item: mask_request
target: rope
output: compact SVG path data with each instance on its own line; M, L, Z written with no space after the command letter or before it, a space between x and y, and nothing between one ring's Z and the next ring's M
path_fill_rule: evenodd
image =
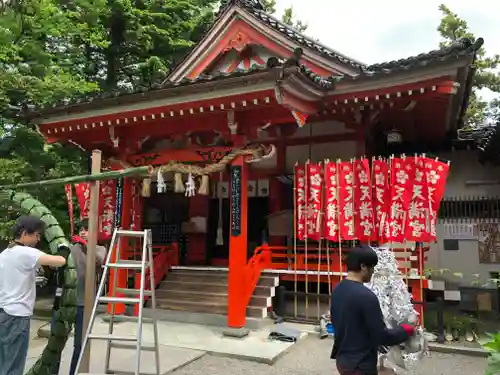
M202 167L200 166L184 164L173 161L159 167L160 173L171 172L175 172L185 174L190 174L200 176L223 171L236 157L244 155L253 156L253 160L262 158L265 149L262 145L258 147L245 149L241 148L233 150L222 158L219 162Z

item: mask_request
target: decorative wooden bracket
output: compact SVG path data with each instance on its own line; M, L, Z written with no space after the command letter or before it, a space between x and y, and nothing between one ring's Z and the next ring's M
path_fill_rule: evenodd
M246 34L240 31L238 31L234 37L229 41L224 49L224 52L227 52L233 49L234 49L239 52L241 52L246 46L254 43L252 39Z

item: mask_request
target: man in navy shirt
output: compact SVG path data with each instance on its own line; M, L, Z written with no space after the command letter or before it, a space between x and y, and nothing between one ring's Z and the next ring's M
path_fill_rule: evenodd
M362 284L371 280L378 258L374 250L364 245L351 250L347 256L347 264L348 276L336 286L331 297L331 319L335 334L335 341L332 352L332 358L336 360L337 369L341 375L377 375L378 346L393 346L404 342L414 334L414 326L402 325L393 329L387 328L384 322L378 299L372 291Z

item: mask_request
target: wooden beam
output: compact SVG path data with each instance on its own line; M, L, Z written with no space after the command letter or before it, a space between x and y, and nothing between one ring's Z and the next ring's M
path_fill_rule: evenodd
M90 183L90 197L89 220L86 261L85 280L84 315L82 330L82 335L86 335L87 330L89 326L96 295L95 293L96 275L95 265L96 263L96 251L98 232L99 200L99 181L94 181ZM77 369L78 373L88 373L90 369L89 366L90 362L91 344L90 339L84 349L79 369ZM92 157L91 173L95 175L100 173L101 167L101 161L102 155L100 150L93 150Z

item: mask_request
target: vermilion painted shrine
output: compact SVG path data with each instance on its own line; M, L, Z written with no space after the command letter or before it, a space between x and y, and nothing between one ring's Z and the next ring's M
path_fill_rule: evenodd
M152 228L157 254L159 298L163 309L228 315L229 327L245 326L246 317L266 317L278 282L306 294L306 316L308 309L307 293L328 294L322 286L335 284L342 276L338 241L326 242L320 238L304 240L294 238L293 212L294 208L294 166L298 163L359 159L402 154L438 152L461 124L470 91L474 57L484 40L459 40L451 46L395 61L367 65L350 58L299 33L263 11L258 1L233 0L225 2L210 30L183 61L175 67L160 86L132 93L109 93L99 97L85 98L32 113L31 120L49 142L74 143L87 150L102 149L108 168L118 169L130 166L151 165L162 170L156 175L163 194L153 187L148 193L148 182L126 177L118 194L122 203L116 205L114 223L126 228ZM406 245L393 245L402 257L401 267L417 300L426 284L422 274L424 258L423 252L410 253L404 250ZM177 192L185 190L187 180L203 192L190 197ZM127 275L119 275L120 287L127 283ZM340 241L340 248L347 249L353 242ZM129 256L133 256L133 245L129 244Z

